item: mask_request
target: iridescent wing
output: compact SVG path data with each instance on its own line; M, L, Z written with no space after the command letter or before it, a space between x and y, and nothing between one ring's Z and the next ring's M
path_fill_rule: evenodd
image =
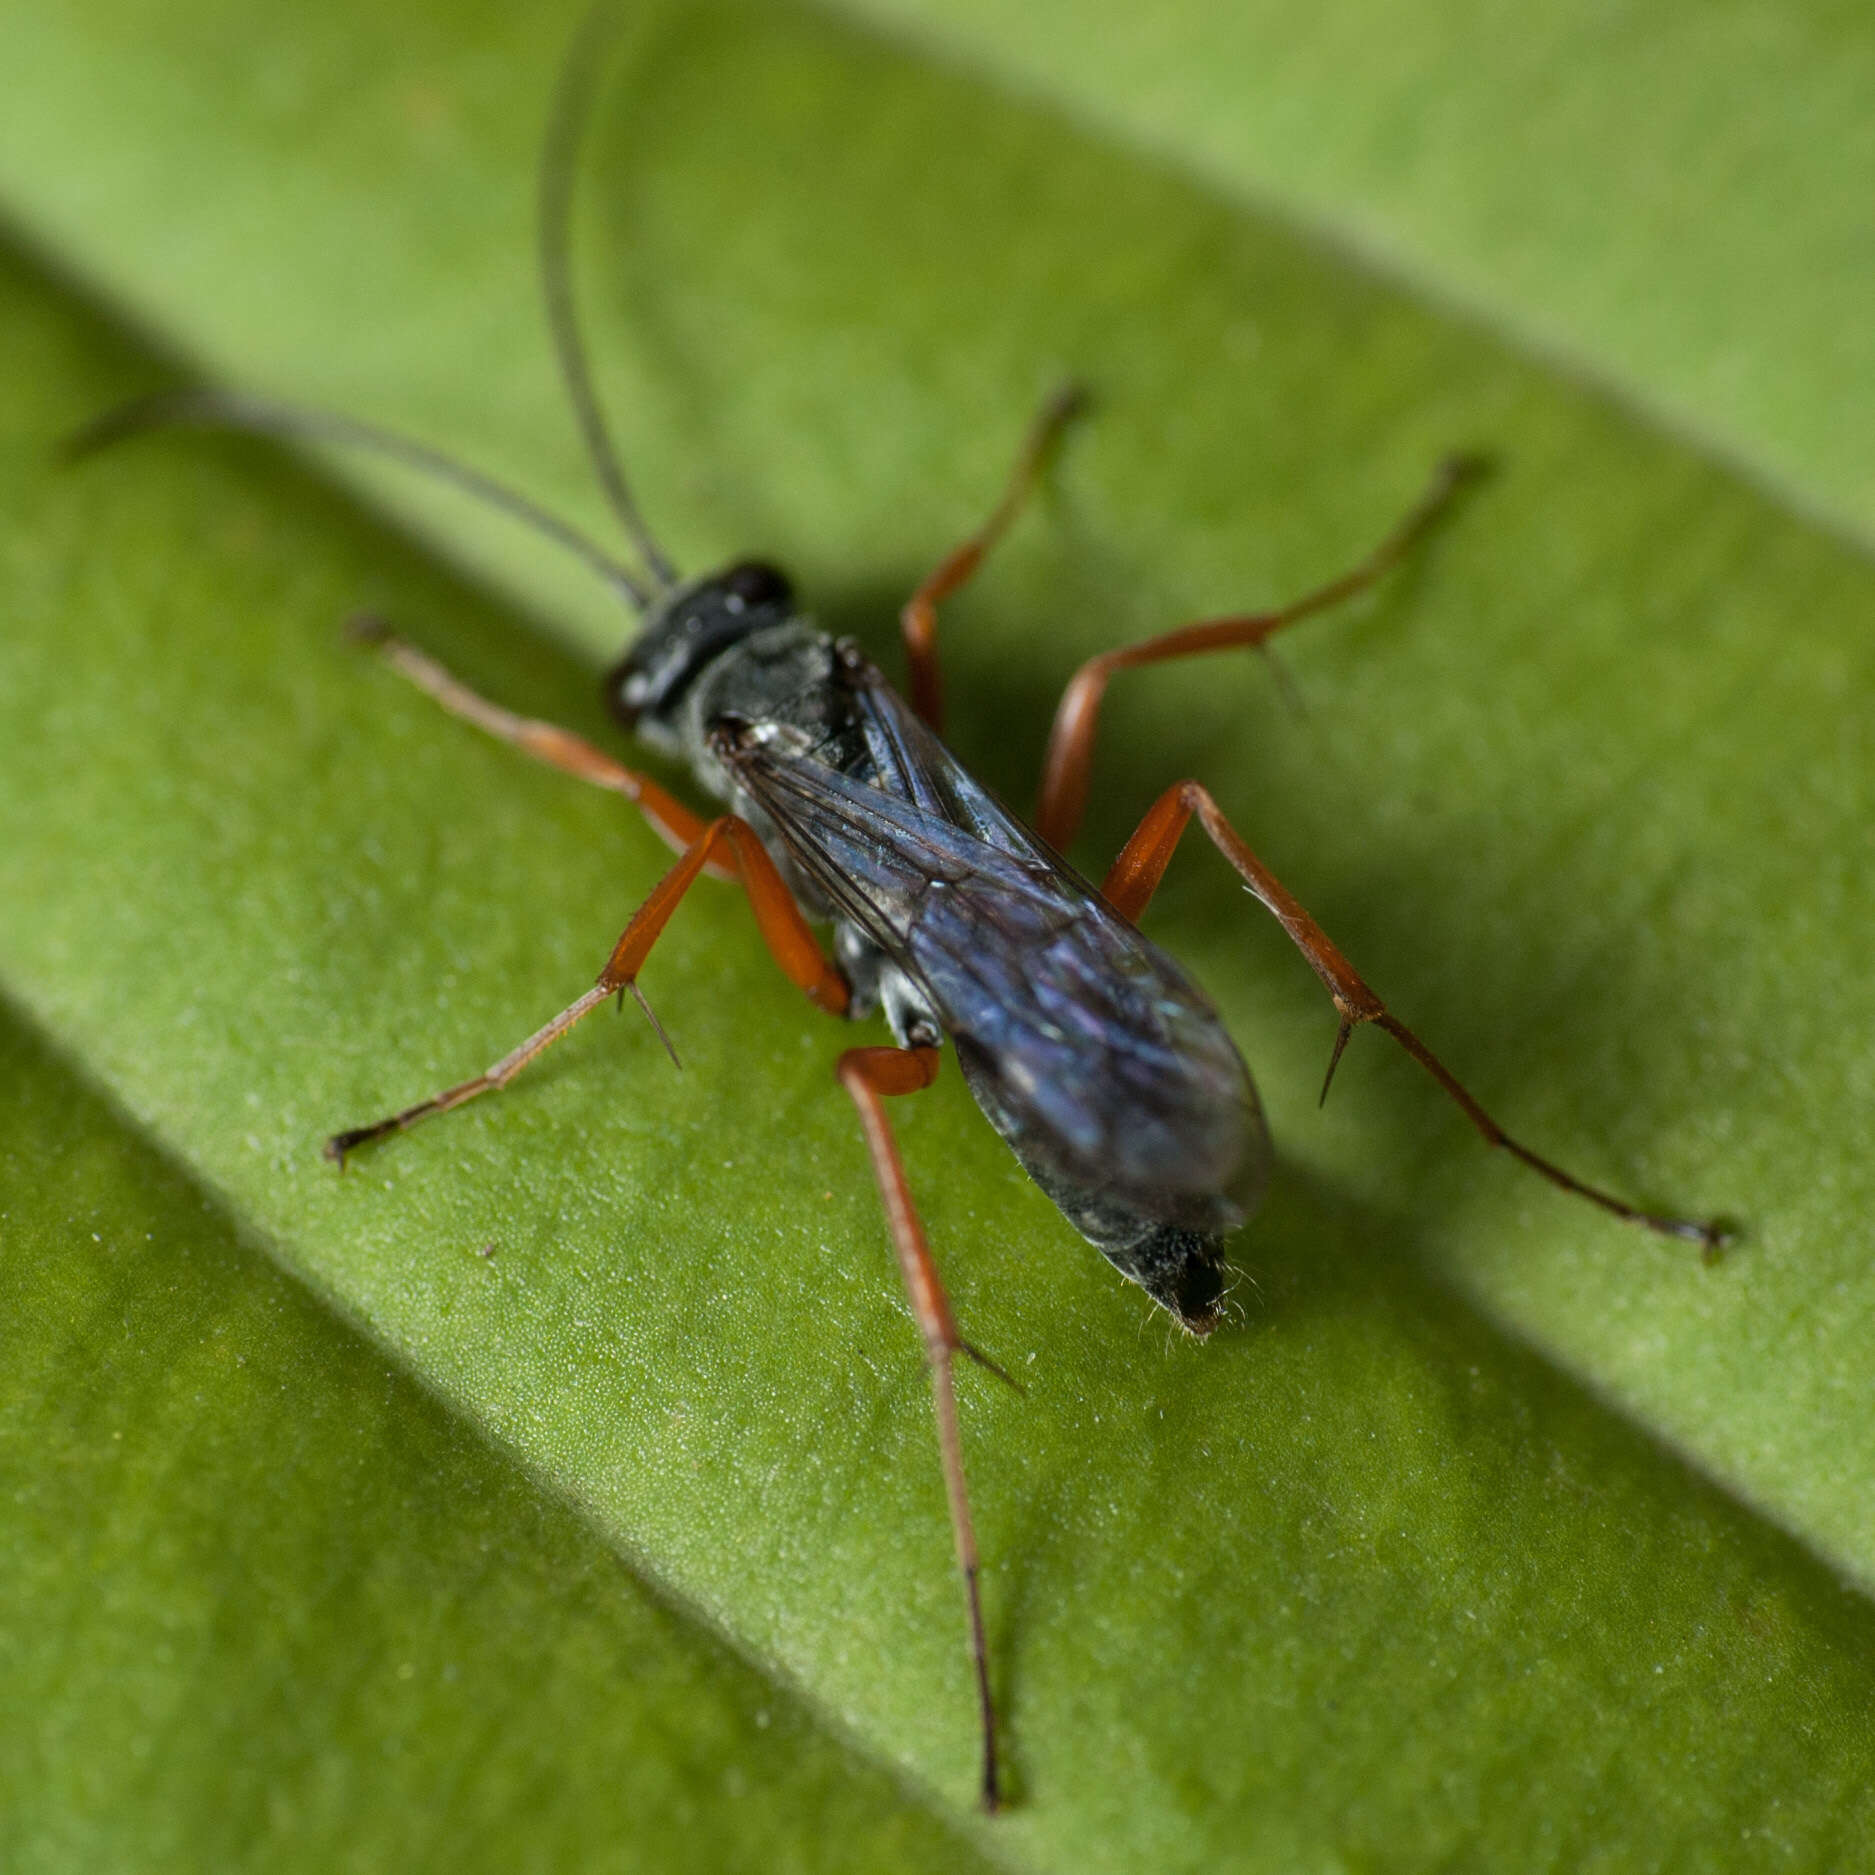
M1108 1192L1158 1214L1176 1216L1185 1197L1214 1229L1216 1201L1262 1152L1262 1123L1246 1068L1211 1004L1175 963L1103 901L1093 886L982 787L868 664L851 670L856 716L874 778L860 779L757 729L718 752L769 819L791 859L838 914L859 929L922 989L952 1038L983 1108L1037 1176Z

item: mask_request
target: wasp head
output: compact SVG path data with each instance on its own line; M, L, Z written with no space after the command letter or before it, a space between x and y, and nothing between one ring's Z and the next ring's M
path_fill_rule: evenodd
M753 633L788 622L793 615L792 590L786 576L769 564L750 560L676 589L653 605L639 634L605 680L606 703L619 720L654 743L671 739L675 710L700 674L727 651Z

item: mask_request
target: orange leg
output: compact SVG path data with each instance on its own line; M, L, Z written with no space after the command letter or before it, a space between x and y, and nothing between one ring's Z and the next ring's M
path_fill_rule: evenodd
M957 1557L965 1585L971 1650L979 1698L982 1735L982 1803L992 1813L1000 1804L994 1709L990 1688L979 1587L979 1560L968 1502L953 1378L954 1357L961 1352L983 1360L960 1336L920 1222L884 1108L884 1098L918 1092L932 1084L938 1070L938 1050L876 1046L847 1050L838 1061L838 1077L858 1109L901 1271L930 1365L939 1444Z
M1424 495L1400 525L1356 568L1285 607L1268 613L1231 616L1193 624L1094 657L1081 666L1064 691L1053 722L1045 757L1036 827L1048 841L1065 849L1078 829L1085 809L1100 706L1110 679L1116 671L1212 652L1260 647L1278 631L1360 592L1388 572L1432 526L1463 482L1480 469L1476 459L1455 457L1441 465Z
M1583 1181L1508 1136L1415 1033L1390 1012L1301 905L1231 827L1209 792L1196 782L1184 780L1162 794L1120 854L1101 890L1109 903L1125 917L1135 922L1154 894L1184 830L1195 813L1208 837L1280 924L1330 993L1341 1019L1322 1093L1323 1099L1353 1028L1370 1022L1394 1038L1453 1099L1490 1146L1501 1147L1559 1188L1584 1198L1622 1219L1670 1236L1699 1243L1710 1262L1730 1236L1722 1224L1653 1215Z
M901 611L901 628L908 656L910 697L915 710L933 730L941 730L942 691L935 637L938 605L956 593L979 568L988 551L1004 533L1034 485L1062 428L1082 407L1083 393L1071 384L1056 391L1044 405L1031 426L1001 500L981 529L948 555L919 586Z
M705 824L626 927L595 986L484 1073L370 1125L337 1134L327 1141L325 1155L343 1165L349 1151L507 1085L525 1066L613 994L637 993L636 975L686 892L709 864L718 846L726 846L772 955L787 976L819 1006L835 1014L844 1013L849 996L845 980L824 955L754 830L733 815ZM646 1011L668 1049L669 1043L647 1006Z
M360 616L349 627L353 639L377 649L389 665L456 716L566 774L621 795L637 806L655 832L676 851L686 851L704 831L704 820L647 777L623 765L595 745L571 731L542 720L523 717L479 695L430 656L398 637L377 618ZM714 877L735 878L719 861L708 867Z

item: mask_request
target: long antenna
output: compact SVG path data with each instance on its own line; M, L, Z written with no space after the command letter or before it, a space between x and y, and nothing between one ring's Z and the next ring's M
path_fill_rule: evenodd
M67 461L85 457L128 437L164 427L219 428L300 441L332 442L373 452L439 478L526 525L583 561L642 613L654 597L637 575L580 531L510 487L435 450L400 435L351 418L214 389L187 389L156 393L112 409L66 438L59 451Z
M570 259L572 207L580 153L605 64L604 55L617 28L617 9L611 0L598 0L575 34L557 80L541 162L538 187L538 242L542 284L554 347L586 447L608 501L642 555L660 589L672 587L680 577L651 534L630 491L592 377L573 294Z

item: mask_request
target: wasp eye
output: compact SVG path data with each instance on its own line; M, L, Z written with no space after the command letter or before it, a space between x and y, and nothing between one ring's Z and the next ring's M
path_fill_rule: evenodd
M741 601L745 607L784 606L791 600L792 592L790 582L776 567L763 562L745 562L731 569L723 578L723 589L733 598Z

